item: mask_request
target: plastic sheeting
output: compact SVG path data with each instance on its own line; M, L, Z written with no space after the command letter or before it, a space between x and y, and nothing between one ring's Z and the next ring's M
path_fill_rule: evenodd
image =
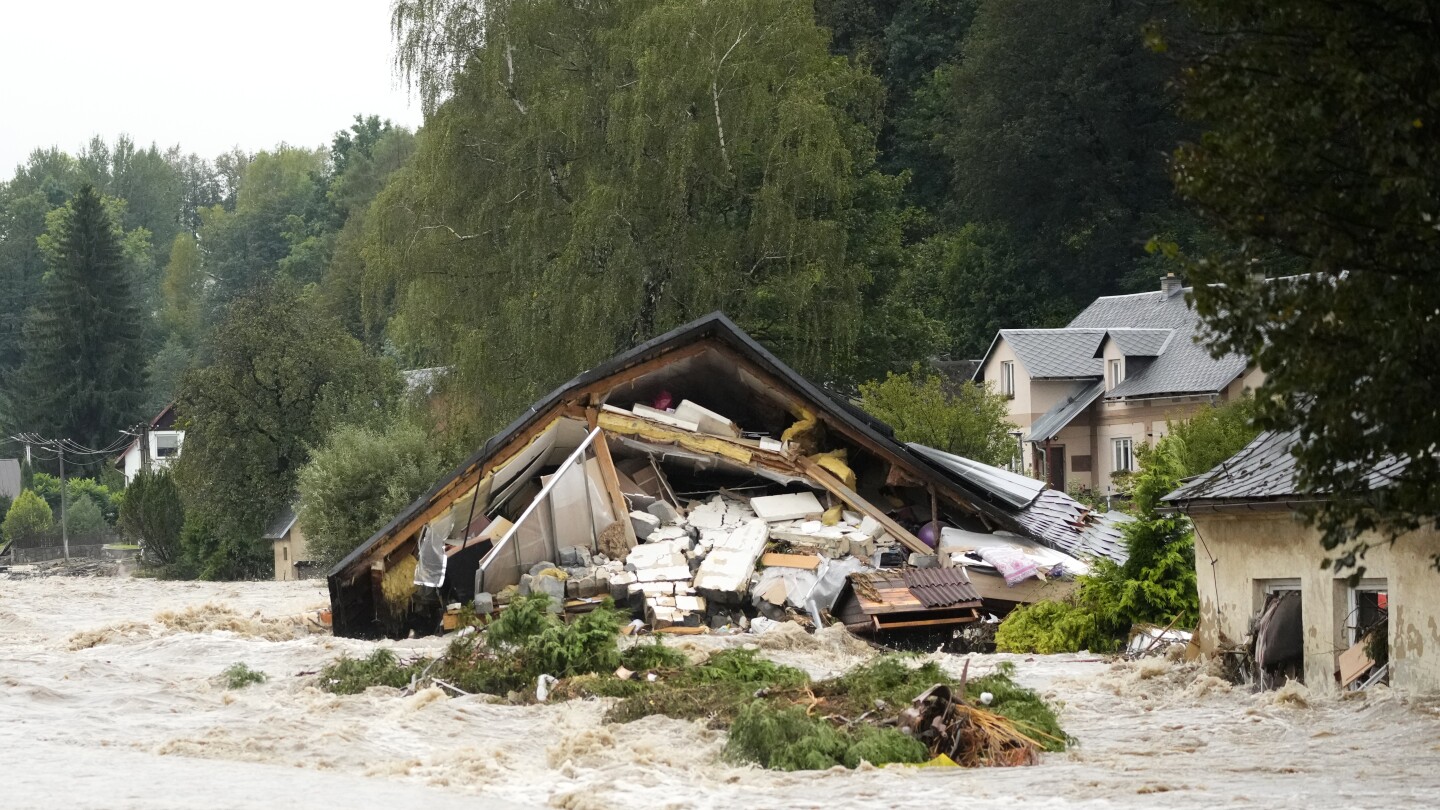
M448 557L445 552L445 543L453 529L456 518L456 511L451 509L425 526L418 544L418 560L413 581L416 586L440 587L444 581Z

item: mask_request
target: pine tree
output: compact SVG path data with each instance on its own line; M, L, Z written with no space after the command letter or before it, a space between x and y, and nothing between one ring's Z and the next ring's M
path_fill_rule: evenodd
M77 193L58 235L58 250L53 258L41 300L26 322L24 339L25 359L20 372L21 388L16 399L26 429L65 438L93 447L106 445L138 418L145 388L145 356L142 341L142 326L114 224L103 208L100 196L88 184Z

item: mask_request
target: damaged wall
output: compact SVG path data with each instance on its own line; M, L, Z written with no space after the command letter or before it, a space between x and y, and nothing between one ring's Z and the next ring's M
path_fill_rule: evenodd
M1319 567L1326 555L1317 532L1291 510L1232 513L1197 513L1190 515L1197 532L1197 580L1202 616L1196 637L1204 653L1215 653L1222 634L1231 643L1241 643L1250 631L1250 622L1263 603L1265 581L1299 579L1305 647L1304 668L1306 686L1313 690L1336 690L1337 656L1349 646L1344 627L1349 613L1349 586L1343 577ZM1388 590L1390 684L1414 692L1440 692L1440 572L1435 571L1431 556L1440 545L1440 534L1432 529L1407 535L1392 546L1372 534L1366 538L1378 543L1363 559L1366 580L1384 579Z

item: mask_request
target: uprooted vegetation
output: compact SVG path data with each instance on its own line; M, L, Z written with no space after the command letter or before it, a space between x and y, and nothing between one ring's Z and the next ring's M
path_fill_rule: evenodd
M615 641L624 619L609 603L566 623L549 611L547 596L520 597L483 631L457 636L439 658L402 661L384 648L363 659L342 658L320 672L320 688L339 694L355 694L373 686L416 688L433 684L457 693L496 695L515 702L536 701L536 681L546 674L558 679L549 693L553 699L614 698L604 717L607 722L626 723L655 715L703 721L712 728L729 731L726 758L782 770L824 769L839 765L852 769L863 761L876 765L925 762L943 755L965 766L1032 764L1041 751L1062 751L1069 742L1052 709L1036 693L1013 682L1013 665L1003 664L984 677L955 679L934 662L896 655L882 656L834 678L812 681L804 671L762 659L754 649L727 649L696 663L658 638L620 650Z

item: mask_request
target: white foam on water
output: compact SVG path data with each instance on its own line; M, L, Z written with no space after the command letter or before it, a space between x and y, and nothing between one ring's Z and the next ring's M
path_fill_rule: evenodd
M1170 808L1269 807L1429 807L1440 792L1440 716L1435 703L1381 689L1350 699L1297 690L1259 694L1226 683L1204 666L1162 659L1116 664L1090 656L972 656L969 674L982 676L1004 660L1014 664L1018 679L1060 705L1063 726L1080 742L1068 753L1050 755L1036 768L968 770L894 767L805 773L769 772L723 760L724 735L701 723L654 717L625 725L604 724L605 699L520 707L428 690L407 697L384 687L353 696L334 696L316 689L314 671L343 654L362 656L383 645L404 657L439 652L443 639L371 642L311 634L300 619L328 602L321 582L201 583L58 578L0 581L0 748L16 755L0 789L6 808L297 807L367 808L493 806L591 808L888 808L896 806ZM755 645L762 655L824 678L867 660L875 650L835 629L811 637L787 627L774 636L690 637L672 643L698 656L733 645ZM217 676L237 661L268 674L266 683L227 691ZM966 658L941 654L928 657L958 675Z

